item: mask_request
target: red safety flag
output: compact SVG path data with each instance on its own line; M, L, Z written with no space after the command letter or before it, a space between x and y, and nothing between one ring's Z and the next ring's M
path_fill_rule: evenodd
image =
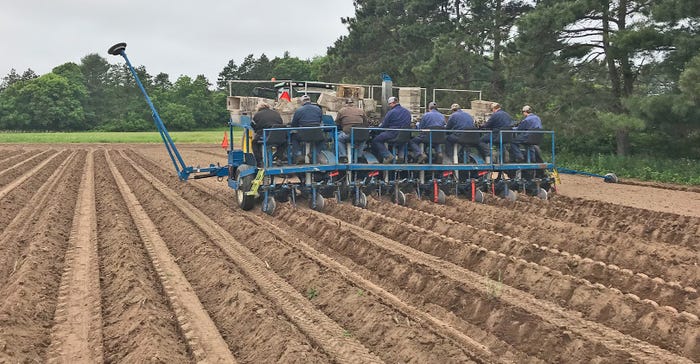
M227 132L224 132L224 138L221 144L221 145L223 149L227 149L229 146L228 137Z
M279 96L280 100L282 100L283 99L288 101L291 102L291 98L288 92L286 91L285 91Z

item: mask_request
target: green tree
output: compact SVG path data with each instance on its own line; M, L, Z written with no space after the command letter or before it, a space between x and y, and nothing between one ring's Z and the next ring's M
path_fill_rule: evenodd
M3 77L0 83L0 93L15 82L32 80L38 77L34 71L30 67L20 75L13 67L9 74Z
M109 63L102 57L95 53L87 55L81 59L80 70L82 74L87 93L87 98L83 104L85 112L86 122L90 129L98 128L106 122L110 112L105 80L110 67Z
M49 73L35 79L23 82L15 82L3 92L0 101L0 129L26 130L75 131L84 129L84 111L80 102L86 95L84 87L68 80L65 76Z
M349 34L341 37L328 49L327 60L322 68L322 78L335 82L378 83L381 72L386 72L400 85L415 85L418 79L412 68L431 58L433 51L433 39L450 31L449 12L447 8L448 1L422 0L401 1L395 0L355 0L355 17L343 18L342 22L348 26Z
M276 57L271 62L271 69L266 76L270 77L274 77L278 79L305 80L312 80L310 61L302 60L296 57L291 57L287 51L282 58ZM267 77L263 79L268 79Z
M535 9L524 16L518 24L520 30L518 45L524 61L533 65L532 69L541 76L540 83L548 84L547 77L551 77L554 69L570 66L573 72L564 72L580 84L589 84L597 95L608 93L608 97L597 97L596 104L584 105L579 107L594 107L598 110L628 115L622 119L631 120L636 118L627 107L635 103L629 99L643 96L669 86L661 84L675 78L672 73L662 71L665 62L674 58L680 48L674 45L675 39L694 39L687 35L693 32L678 25L676 17L670 16L665 19L654 17L654 12L664 13L660 9L675 0L652 2L640 0L605 1L581 0L568 1L560 0L545 0L538 3ZM629 154L629 133L637 128L621 128L615 137L618 154ZM559 93L567 89L565 80L559 79L559 83L549 83L549 87ZM640 85L640 80L652 81ZM673 68L670 63L665 67L669 70ZM683 24L693 24L691 20Z

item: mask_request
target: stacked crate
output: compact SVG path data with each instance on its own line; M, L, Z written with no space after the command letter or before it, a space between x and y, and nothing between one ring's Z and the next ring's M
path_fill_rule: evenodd
M471 100L471 109L465 111L469 112L473 116L476 125L481 125L486 122L486 121L492 112L491 105L494 101L480 100Z
M420 119L421 115L421 88L417 87L400 87L398 94L399 103L404 107L410 111L414 120Z
M351 98L355 100L362 99L364 98L364 87L360 86L342 85L338 85L336 92L336 96L344 98Z
M264 101L271 105L275 102L273 101L275 100L258 97L234 96L227 96L227 109L230 113L231 119L235 122L240 122L240 116L243 115L251 115L251 116L255 113L258 102Z

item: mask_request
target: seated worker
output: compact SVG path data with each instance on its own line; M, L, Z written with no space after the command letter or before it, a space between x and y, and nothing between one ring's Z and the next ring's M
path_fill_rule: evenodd
M445 116L439 112L436 102L430 102L428 105L428 110L422 117L420 121L415 127L419 129L445 129ZM421 134L415 137L408 143L414 157L415 163L422 163L426 161L428 157L424 151L422 151L419 144L423 143L427 147L430 142L430 136L428 132L422 132ZM441 159L441 150L439 150L440 146L438 146L438 159Z
M275 128L280 127L284 127L284 123L279 113L271 108L269 104L261 100L256 106L256 112L253 117L251 125L255 133L252 141L253 143L253 150L256 161L259 167L262 166L263 157L262 148L263 129ZM286 146L281 145L276 153L278 160L284 160L285 156Z
M339 129L338 134L338 155L340 163L348 163L347 148L347 144L351 139L351 127L368 127L368 118L364 110L354 105L353 99L348 99L344 107L339 110L337 115L336 122ZM360 146L360 150L362 150L364 146Z
M392 96L387 99L390 108L378 128L403 129L410 128L411 120L411 115L410 111L400 105L397 98ZM396 158L390 153L384 143L398 136L398 131L393 130L391 131L383 131L374 137L371 143L373 151L378 158L385 164L390 163Z
M526 116L525 117L514 130L533 130L542 129L542 123L540 118L532 112L532 108L526 104L522 109L522 113ZM511 156L515 162L523 162L525 159L521 150L520 149L520 144L524 142L528 139L528 133L520 133L513 138L510 146Z
M316 127L321 126L323 113L320 107L311 103L310 97L304 94L301 98L302 105L294 112L290 126L295 128L298 127ZM300 145L300 143L296 134L292 134L292 150L294 154L294 162L297 164L303 164L305 160Z
M451 130L466 130L475 129L474 119L470 114L462 110L459 104L456 103L451 105L452 112L447 121L446 129ZM446 149L447 147L447 154L453 161L453 155L454 145L460 137L459 133L455 133L447 135Z
M482 125L481 129L492 130L493 134L493 142L498 144L498 132L502 129L509 129L512 122L512 118L508 113L501 109L501 105L495 102L491 104L492 114L484 125ZM487 163L491 163L490 156L490 147L489 143L490 139L489 135L485 135L481 138L481 142L479 145L479 152L481 156Z

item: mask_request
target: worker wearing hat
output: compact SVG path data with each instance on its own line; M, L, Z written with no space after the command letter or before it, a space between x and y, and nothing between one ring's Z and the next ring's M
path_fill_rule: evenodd
M410 111L400 105L398 99L395 97L389 97L387 100L390 109L385 116L379 127L379 128L398 129L403 129L410 128L411 120L411 115ZM395 157L388 150L384 143L397 137L399 132L395 130L387 130L381 132L373 138L371 145L376 156L384 163L391 163Z
M452 112L447 121L446 129L451 130L466 130L475 129L474 119L470 114L462 110L459 104L455 103L450 106ZM459 133L452 133L447 136L446 146L448 155L451 160L454 146L459 138Z
M320 107L312 103L310 98L307 94L303 94L300 99L303 104L294 112L290 126L293 127L317 127L321 126L323 113ZM304 160L303 153L298 139L296 133L292 133L292 148L294 155L294 160L296 164L302 164Z
M510 125L512 124L512 118L508 113L501 109L501 104L494 102L491 105L492 114L484 125L481 126L481 129L492 130L492 134L495 142L497 142L500 129L510 129ZM482 137L479 146L479 152L481 156L486 162L487 164L491 163L490 157L491 139L488 134Z
M417 127L420 129L445 129L445 117L438 109L436 102L432 101L428 105L428 110L422 117ZM421 134L413 138L409 143L410 148L413 154L415 163L424 163L427 159L427 154L420 148L420 144L426 145L430 143L430 133L426 132L422 132ZM441 146L436 146L438 155L437 160L441 159L442 152L440 149Z
M354 127L367 127L369 120L364 110L358 107L356 107L353 99L351 98L346 100L345 106L338 111L336 119L336 123L339 129L338 132L338 156L341 163L347 163L347 144L350 140L351 136L351 129ZM364 145L360 145L359 150L364 149Z
M534 114L532 109L528 104L522 107L522 112L525 117L519 124L515 130L538 130L542 129L542 123L540 118ZM513 139L510 146L510 155L514 162L521 162L525 160L522 152L520 149L520 145L528 139L528 133L519 133Z

